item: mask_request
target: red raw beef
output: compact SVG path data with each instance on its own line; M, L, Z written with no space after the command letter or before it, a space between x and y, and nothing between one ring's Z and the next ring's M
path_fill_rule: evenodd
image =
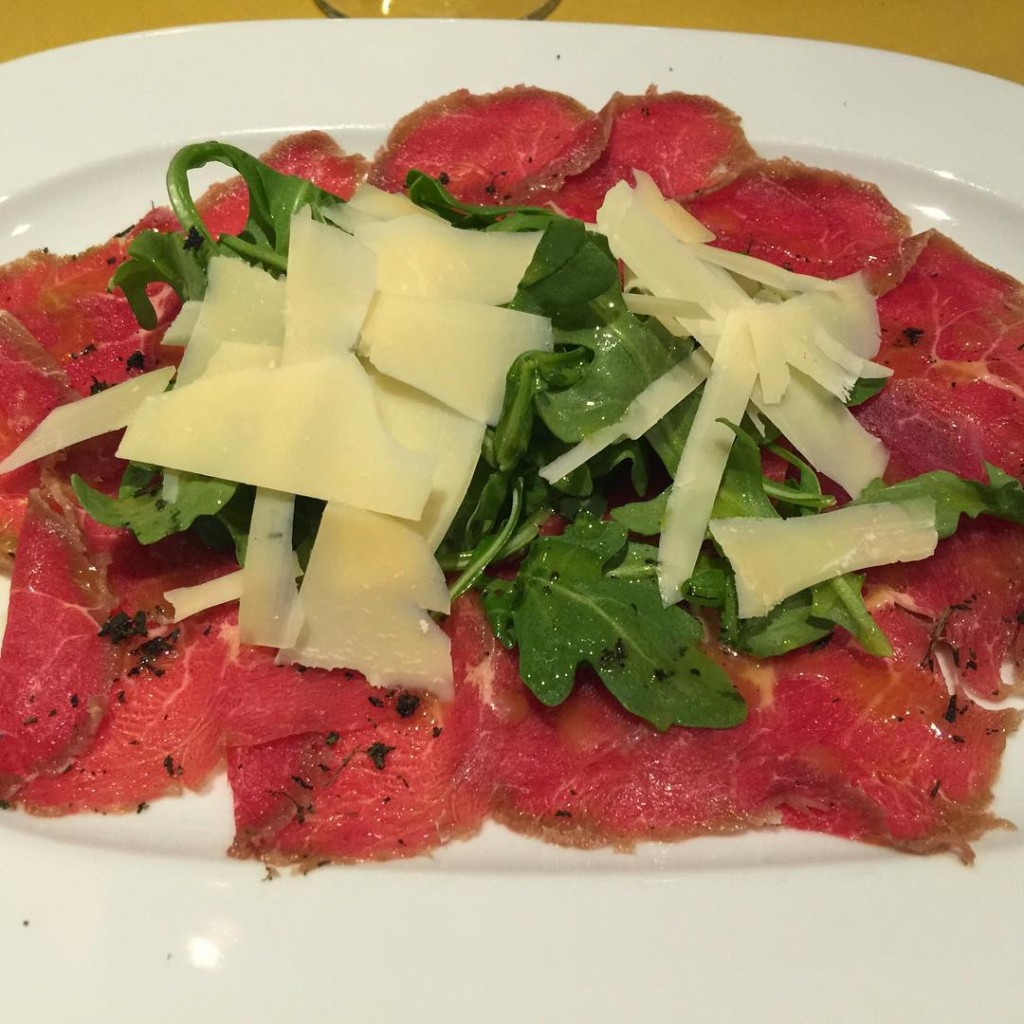
M384 147L376 157L367 180L379 187L392 192L402 191L408 170L416 169L439 178L458 199L472 203L504 205L543 201L550 192L557 191L565 177L582 171L592 163L603 148L607 129L596 115L566 95L530 87L519 86L488 95L473 95L463 89L432 101L401 119L393 128Z
M5 457L33 430L52 409L70 399L73 395L65 375L50 354L45 351L11 314L0 311L0 392L4 397L4 406L0 421L0 457ZM0 478L0 553L12 558L25 510L28 492L39 484L39 467L33 463Z
M679 198L722 186L759 160L743 134L738 116L708 97L676 93L660 94L653 89L640 96L615 95L599 114L608 127L608 143L599 158L583 172L569 177L552 201L567 215L593 221L607 191L620 180L633 181L632 170L639 169L648 172L665 196Z
M112 680L104 678L110 706L91 744L62 775L34 780L17 794L18 803L36 813L127 810L168 793L203 787L223 760L228 744L254 745L315 730L357 731L366 727L375 711L367 697L374 692L357 674L277 666L272 650L238 643L236 607L214 609L172 625L161 606L164 590L210 578L233 568L233 560L205 549L189 535L176 535L144 548L129 535L93 525L89 537L94 554L109 562L106 576L120 608L130 616L143 610L149 627L148 636L134 638L126 645L123 671Z
M310 131L283 138L260 158L277 171L305 178L325 190L347 199L366 175L368 162L358 154L345 154L329 135L318 131ZM236 234L242 230L248 216L248 193L243 180L237 177L211 187L197 202L197 206L208 228L214 234Z
M119 669L117 655L109 642L97 635L114 602L72 522L38 490L30 496L13 576L7 626L0 663L0 798L8 799L26 779L63 770L74 756L89 745L104 713L110 681Z
M50 352L65 371L72 386L82 395L88 395L98 385L119 383L134 373L155 367L155 339L150 333L140 330L122 293L109 293L106 288L118 264L123 261L129 244L142 229L173 230L177 225L170 212L157 208L126 232L78 256L60 257L41 250L0 269L0 308L13 314L39 343ZM162 295L157 305L165 321L171 319L179 307L172 293Z
M879 360L894 369L894 379L885 390L857 411L861 424L884 440L891 453L887 478L894 480L943 467L973 479L986 480L983 464L986 460L1024 481L1024 289L1018 282L974 259L945 237L932 233L916 264L900 285L880 300L879 311L884 341Z
M1015 712L987 712L966 701L955 726L947 723L948 693L933 672L918 668L929 636L912 617L896 609L882 618L898 649L893 664L877 660L837 640L820 650L789 655L768 665L744 658L728 658L726 665L752 709L745 725L729 730L672 729L662 734L624 712L594 680L585 680L559 709L544 708L527 693L518 677L515 658L495 643L476 605L463 601L458 614L468 617L461 636L476 647L477 667L471 674L490 713L484 723L472 757L473 784L493 790L493 815L513 828L574 845L624 845L648 838L671 839L779 823L918 849L953 848L967 857L967 844L993 823L984 811L1006 734L1017 725ZM932 794L937 781L944 795Z
M901 279L916 256L920 245L908 240L909 225L905 217L888 202L877 187L836 172L808 168L789 160L761 161L718 190L686 201L685 206L715 234L717 246L743 252L801 273L832 279L863 270L877 292L883 292Z
M460 772L467 749L476 739L479 706L469 684L463 683L453 703L445 706L426 698L416 706L411 695L359 690L362 700L373 700L372 721L363 728L347 732L338 730L294 737L259 746L239 746L229 751L228 770L235 801L236 839L231 852L237 856L261 856L274 862L383 859L414 855L477 832L487 813L487 802L479 792L461 785Z

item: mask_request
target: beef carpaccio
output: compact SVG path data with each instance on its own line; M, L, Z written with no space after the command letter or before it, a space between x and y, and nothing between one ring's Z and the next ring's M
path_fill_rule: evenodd
M555 709L541 706L519 679L515 655L495 641L477 597L461 597L444 625L452 641L457 695L447 705L408 691L373 689L356 673L276 666L271 650L238 645L236 612L223 607L171 624L160 604L165 589L226 573L230 562L183 534L147 547L84 516L67 487L72 470L100 486L120 473L108 438L84 444L0 481L0 536L14 564L9 624L0 662L0 801L36 814L141 810L157 797L203 787L225 765L235 801L235 856L302 864L409 856L475 833L488 818L559 844L615 847L782 825L921 852L951 850L969 861L972 841L1002 823L989 809L1002 751L1020 716L996 704L1018 689L1001 672L1024 652L1024 529L987 519L967 523L926 562L871 570L865 585L866 602L893 644L892 658L871 657L838 630L824 643L764 662L721 649L716 654L751 708L745 724L731 729L655 728L629 714L583 672L571 697ZM467 202L550 204L591 221L607 187L641 169L717 234L716 244L829 279L864 269L876 291L884 336L879 360L895 370L894 380L857 415L891 450L887 483L939 467L982 480L986 461L1024 478L1024 288L933 232L917 236L876 187L832 171L757 157L734 114L706 97L676 94L616 95L599 113L541 89L518 87L488 96L452 93L404 117L374 160L342 152L322 133L285 138L265 156L269 163L346 198L361 179L397 191L412 167L438 176ZM179 308L170 291L157 296L158 328L141 332L121 294L106 291L111 272L140 228L173 229L173 217L158 209L128 232L74 258L36 252L0 271L0 446L8 453L52 407L159 364L160 333ZM199 204L212 231L236 231L245 219L247 194L237 181L213 188Z

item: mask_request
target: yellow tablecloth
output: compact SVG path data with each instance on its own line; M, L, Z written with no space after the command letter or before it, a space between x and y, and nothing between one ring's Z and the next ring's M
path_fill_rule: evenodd
M963 66L1024 83L1024 2L1020 0L759 0L719 0L702 4L685 0L564 0L550 20L658 25L760 33L844 42L913 54ZM220 21L321 16L311 0L20 0L0 0L0 61L60 45L115 34L178 25Z

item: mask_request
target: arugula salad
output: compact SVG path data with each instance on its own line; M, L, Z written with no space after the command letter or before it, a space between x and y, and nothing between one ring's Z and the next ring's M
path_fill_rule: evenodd
M842 564L755 614L742 614L742 568L732 560L724 522L794 523L794 544L801 544L803 523L836 515L838 490L774 424L770 406L741 403L735 417L712 416L712 426L729 434L719 479L712 481L710 515L699 522L698 552L674 593L665 591L665 537L687 445L714 379L708 341L680 327L692 313L677 297L658 307L633 267L624 272L607 234L544 207L483 207L457 202L439 181L413 170L406 181L411 203L462 232L541 234L508 308L550 320L552 347L519 353L508 368L500 414L485 430L475 470L434 556L447 577L450 600L476 589L498 641L517 650L523 683L547 706L558 705L571 694L579 666L589 665L623 707L662 730L677 725L727 729L744 721L747 709L725 670L722 652L737 651L766 659L826 640L838 627L872 655L886 657L892 648L862 600L863 573ZM279 173L234 146L211 142L187 146L172 159L167 176L169 200L182 229L172 235L146 230L135 239L110 284L123 290L141 327L157 327L151 285L169 285L186 304L204 299L213 258L240 260L278 277L287 274L293 219L299 213L332 230L343 201L305 181ZM113 497L76 478L73 487L84 509L101 523L130 529L143 545L189 529L210 546L233 549L241 567L246 561L257 488L250 484L131 460ZM935 471L890 486L876 477L846 507L894 508L923 515L934 542L955 533L962 516L989 515L1024 523L1024 490L1011 476L990 465L986 484ZM240 173L249 192L249 219L238 235L211 235L190 192L188 173L213 161ZM298 576L308 567L324 514L325 500L298 493L289 537ZM692 388L632 437L626 428L665 376L694 364L704 368ZM847 382L833 401L849 409L885 387L885 374L871 372ZM771 307L792 298L787 281L752 283L741 271L732 275L750 298ZM569 458L578 446L600 436L589 457ZM677 495L675 516L689 514Z

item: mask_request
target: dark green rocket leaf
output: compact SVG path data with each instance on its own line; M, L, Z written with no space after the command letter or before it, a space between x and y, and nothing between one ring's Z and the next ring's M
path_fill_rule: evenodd
M103 524L131 530L142 544L151 544L171 534L189 529L198 517L217 516L234 494L239 485L182 472L177 497L174 502L164 501L159 490L138 490L113 499L92 488L76 474L72 478L72 485L79 501L87 513Z
M201 299L205 293L207 253L203 249L203 240L199 238L199 245L190 247L186 236L178 232L166 234L148 230L140 233L128 246L126 259L116 270L110 282L110 288L121 288L139 325L147 330L155 329L157 322L156 314L147 292L147 286L154 283L168 283L182 301Z
M867 486L854 504L907 501L916 498L932 498L936 507L936 527L940 540L956 532L961 514L973 518L985 513L1011 522L1024 523L1024 489L1017 480L994 465L985 464L989 484L964 479L946 471L934 471L891 485L885 485L878 479Z
M746 717L746 706L724 672L695 646L702 634L701 624L677 607L663 608L656 583L652 579L634 580L613 577L604 572L609 553L624 545L625 531L611 524L590 522L559 537L537 539L513 584L499 581L485 590L485 608L505 637L514 637L520 650L520 671L526 684L544 704L557 705L569 697L579 665L589 663L622 706L663 730L674 724L721 728L737 725Z

